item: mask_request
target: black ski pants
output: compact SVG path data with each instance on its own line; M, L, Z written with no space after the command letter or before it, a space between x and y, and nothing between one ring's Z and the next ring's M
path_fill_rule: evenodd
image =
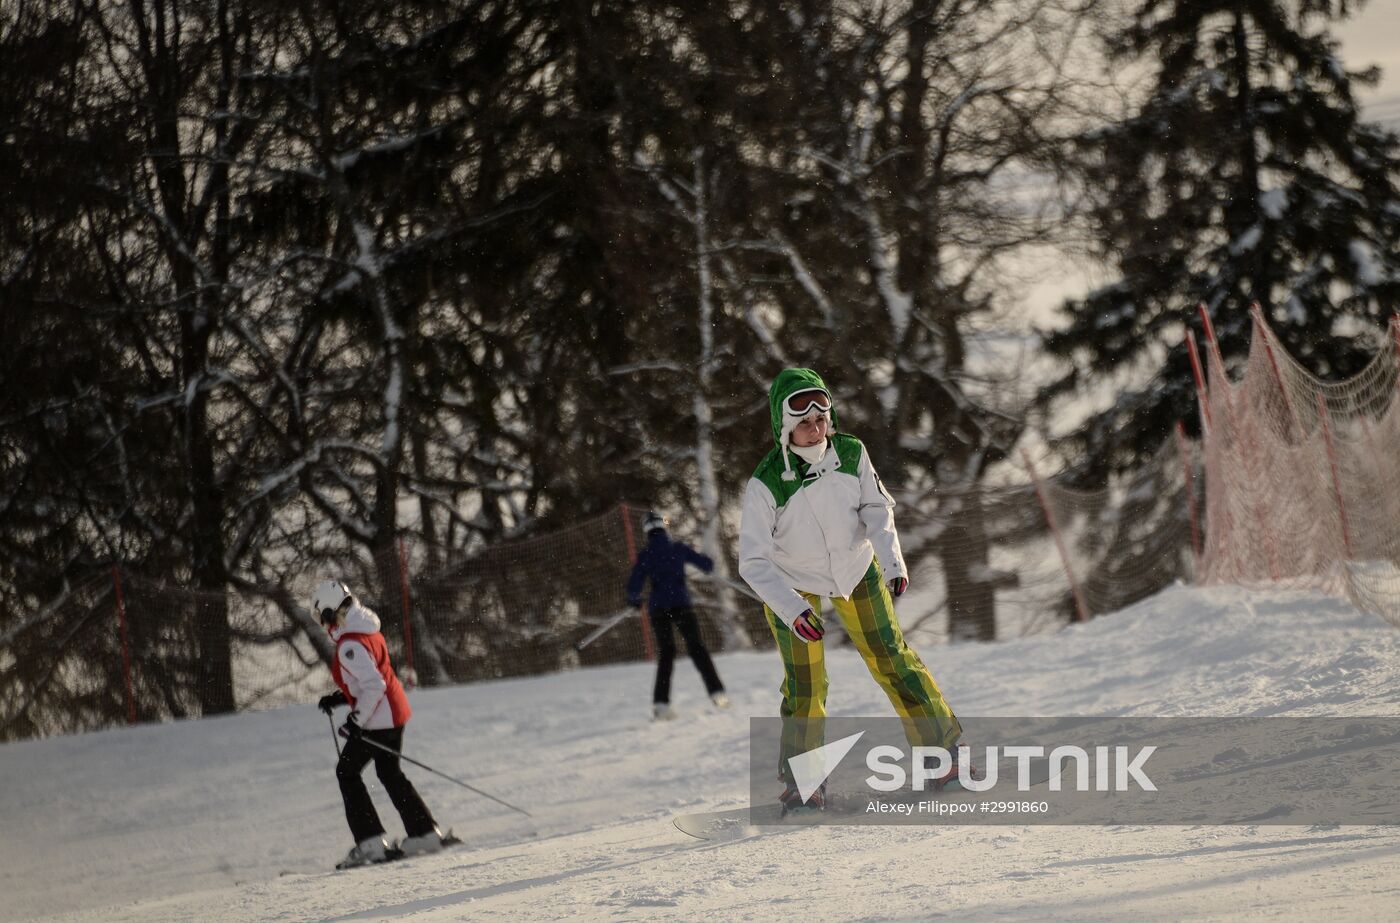
M657 650L657 670L653 701L657 703L668 703L676 646L673 628L679 631L684 640L690 657L703 679L708 693L713 694L724 689L708 651L701 637L697 616L691 607L653 608L648 611Z
M435 828L435 822L415 788L402 771L397 753L402 750L403 726L391 729L365 730L362 736L396 752L391 754L360 739L350 739L342 749L336 772L344 803L348 823L356 843L377 835L383 835L385 831L362 778L362 772L371 760L375 763L376 773L403 821L406 834L411 837L427 834Z

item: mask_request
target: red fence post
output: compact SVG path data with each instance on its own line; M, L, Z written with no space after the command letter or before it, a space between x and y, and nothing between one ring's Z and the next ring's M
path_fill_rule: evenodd
M1203 323L1207 347L1219 370L1224 375L1226 366L1223 361L1223 357L1208 309L1204 302L1198 302L1198 310Z
M1065 545L1041 481L1035 467L1026 451L1022 450L1021 454L1031 478L1049 528L1058 550L1068 579L1076 607L1077 616L1076 620L1082 622L1088 620L1088 610L1079 584L1077 580Z
M637 557L637 549L628 506L624 503L619 505L624 531L629 560L629 567L635 564ZM655 660L654 644L651 632L647 604L643 603L640 612L641 626L644 645L645 655L648 660Z
M1187 330L1187 343L1189 356L1195 380L1199 405L1205 430L1209 430L1212 423L1207 386L1193 331Z
M1177 420L1175 430L1179 453L1183 468L1183 480L1187 503L1193 552L1198 569L1202 551L1199 530L1196 500L1196 493L1188 443L1182 422Z
M122 647L123 672L128 722L132 725L137 724L133 687L128 627L119 567L113 564L112 574Z
M1318 394L1317 399L1320 419L1330 466L1341 531L1347 560L1353 559L1347 512L1341 485L1336 455L1325 398L1322 394Z
M407 687L415 685L416 677L413 655L414 650L411 620L410 594L406 551L404 539L400 535L398 542L399 571L401 592L401 609L402 613Z

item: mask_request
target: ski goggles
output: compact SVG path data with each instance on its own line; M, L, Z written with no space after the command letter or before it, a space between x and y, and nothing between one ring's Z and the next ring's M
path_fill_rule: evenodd
M323 626L329 628L336 622L341 610L345 608L350 601L352 597L348 596L337 606L333 607L321 608L318 616L320 621Z
M791 416L801 418L814 411L825 413L831 410L831 402L829 394L823 390L812 389L797 392L789 396L784 402L785 413Z

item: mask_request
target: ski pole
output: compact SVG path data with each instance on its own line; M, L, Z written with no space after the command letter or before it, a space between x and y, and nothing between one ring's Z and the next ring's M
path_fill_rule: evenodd
M634 610L630 608L618 613L593 631L574 646L577 651L581 651L628 617L634 614Z
M722 584L758 602L762 602L761 598L747 585L741 582L711 574L696 575L695 579L716 584Z
M338 758L340 757L341 753L338 737L334 723L334 717L327 711L327 716L332 736L334 746L335 746Z
M528 812L482 790L433 768L421 762L407 756L362 734L359 739L372 746L396 756L420 768L442 777L527 817L533 817Z

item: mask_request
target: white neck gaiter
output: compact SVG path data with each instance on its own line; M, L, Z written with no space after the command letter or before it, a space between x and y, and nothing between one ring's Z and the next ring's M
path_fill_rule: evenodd
M815 446L802 447L789 443L791 450L810 466L815 466L821 461L826 452L829 440L825 439Z

